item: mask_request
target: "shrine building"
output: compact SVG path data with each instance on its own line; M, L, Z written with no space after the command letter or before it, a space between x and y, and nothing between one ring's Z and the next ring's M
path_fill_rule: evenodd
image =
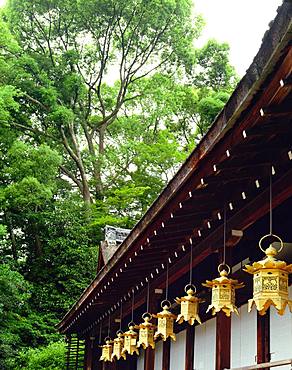
M292 131L292 1L284 1L264 37L260 48L249 68L209 130L143 217L131 231L108 227L107 237L100 250L98 274L58 325L58 331L66 336L67 348L67 369L106 370L213 370L292 369Z

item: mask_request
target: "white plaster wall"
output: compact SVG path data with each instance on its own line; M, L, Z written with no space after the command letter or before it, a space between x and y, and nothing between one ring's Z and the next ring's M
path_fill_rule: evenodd
M257 344L257 312L254 308L249 314L247 308L247 303L239 308L239 316L232 314L231 323L231 367L249 366L250 365L256 364Z
M288 359L292 359L292 315L287 306L283 316L280 316L273 307L270 310L270 343L271 361L275 361ZM277 367L277 369L282 370L290 370L291 366L285 365L286 366ZM292 300L292 286L289 286L289 296Z
M201 325L196 326L195 329L194 357L194 370L215 370L215 362L216 340L216 322L214 317L206 322Z
M144 362L145 350L141 348L139 348L139 355L137 359L137 370L144 370Z
M161 339L160 341L156 343L155 350L155 359L154 370L162 370L162 366L163 348L163 342Z
M186 330L177 333L176 336L176 340L175 342L171 340L170 351L170 370L178 370L182 369L183 370L185 366L185 360L186 334Z

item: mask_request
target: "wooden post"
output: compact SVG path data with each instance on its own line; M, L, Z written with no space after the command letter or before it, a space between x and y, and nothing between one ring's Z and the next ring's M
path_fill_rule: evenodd
M85 340L85 354L84 369L87 370L93 370L93 366L94 350L94 346L95 338L93 337L87 337Z
M186 331L186 338L185 357L185 370L193 370L194 360L194 350L195 330L195 326L193 325L188 325Z
M230 359L231 337L231 317L227 317L224 312L221 311L217 313L216 320L216 370L222 370L225 368L230 368Z
M163 342L163 351L162 366L162 370L169 370L170 366L170 338L167 339L167 340Z
M131 370L136 370L137 366L137 356L136 354L132 354L134 355L130 356L130 360L128 360L129 365L128 369Z
M98 339L97 338L94 342L93 347L93 370L102 370L103 368L103 363L104 362L100 361L101 353L102 351L100 347L100 343Z
M144 369L147 370L154 370L155 352L156 351L149 347L145 350L144 365Z
M78 369L79 361L79 339L77 336L77 340L76 355L75 368Z
M216 370L222 370L225 368L230 368L231 348L231 317L227 317L223 311L219 311L216 316ZM232 264L232 255L233 247L239 242L243 235L242 231L238 230L227 230L226 239L226 252L225 261L231 268ZM219 252L218 260L219 264L224 262L223 258L224 252L223 247Z
M71 352L70 354L71 348L71 337L70 333L67 337L67 353L66 366L66 370L68 370L70 365L70 358Z
M268 362L270 361L270 310L268 310L266 314L262 316L257 313L257 362L258 364Z

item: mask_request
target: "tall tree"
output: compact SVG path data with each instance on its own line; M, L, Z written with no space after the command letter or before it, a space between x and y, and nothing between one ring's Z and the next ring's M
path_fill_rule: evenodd
M10 77L22 93L20 100L22 111L14 125L40 141L44 140L62 151L64 159L61 169L64 175L78 187L85 202L90 203L94 199L101 198L103 190L103 159L106 143L106 134L109 127L116 119L126 102L131 101L140 96L132 87L139 81L159 69L175 70L182 67L190 69L194 58L192 42L199 35L202 25L201 17L192 20L191 13L192 1L179 0L147 1L108 1L89 0L78 1L58 0L45 1L35 0L11 0L6 14L7 18L21 48L14 66L15 75ZM113 87L108 85L109 80L115 80ZM95 179L89 184L89 178Z

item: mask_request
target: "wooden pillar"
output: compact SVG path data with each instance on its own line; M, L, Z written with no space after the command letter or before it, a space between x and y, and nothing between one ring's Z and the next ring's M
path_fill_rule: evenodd
M92 362L93 366L93 370L103 370L103 362L98 359L100 359L102 350L101 351L99 340L97 339L96 338L93 344L93 360Z
M71 335L69 334L66 339L67 345L67 349L66 364L66 370L68 370L70 365L71 345Z
M216 370L222 370L225 368L230 368L231 359L231 317L227 317L223 311L219 311L216 316L216 367L215 365ZM233 248L241 239L244 233L240 230L227 230L226 239L226 262L231 268L232 264L232 254ZM219 250L218 261L219 263L223 263L223 255L224 253L223 248Z
M193 325L188 325L186 331L186 338L185 357L185 370L193 370L194 362L194 350L195 330L195 326Z
M128 361L128 370L136 370L137 368L137 355L135 354L131 355L133 356L128 356L131 358Z
M152 347L148 347L145 351L144 364L144 369L147 370L154 370L155 352L156 351L151 348Z
M257 313L257 362L258 364L268 362L270 361L270 310L268 310L266 314L262 316Z
M77 340L76 355L75 364L75 368L78 369L79 361L79 339L77 336Z
M224 312L221 311L217 313L216 320L216 370L222 370L225 368L230 368L230 360L231 338L231 317L227 317Z
M169 370L170 366L170 338L167 339L167 340L163 342L163 351L162 366L162 370Z
M95 338L93 337L87 337L85 340L85 354L84 369L87 370L93 370L94 368L93 366L94 354L95 356L94 351Z

